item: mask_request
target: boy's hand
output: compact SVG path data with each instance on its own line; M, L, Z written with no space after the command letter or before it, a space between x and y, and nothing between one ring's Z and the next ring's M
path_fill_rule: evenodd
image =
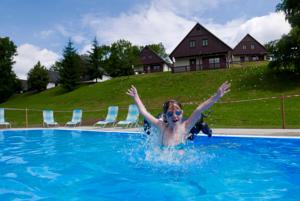
M130 89L129 88L126 94L134 98L138 97L138 93L136 88L132 85Z
M217 92L217 96L221 97L225 95L226 93L230 91L230 88L231 84L227 81L223 83L219 88Z

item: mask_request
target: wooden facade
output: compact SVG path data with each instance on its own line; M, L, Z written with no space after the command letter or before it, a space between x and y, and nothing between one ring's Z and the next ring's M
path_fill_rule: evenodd
M169 66L164 59L163 59L157 54L153 51L147 46L146 47L142 49L140 56L140 61L143 66L143 73L161 72L168 71L169 71Z
M197 23L172 52L169 57L175 62L172 68L172 72L176 72L195 71L212 69L221 68L228 68L231 61L232 53L232 48L230 47L204 27L198 23Z
M266 60L267 55L267 51L265 47L261 44L254 38L249 34L247 34L236 46L233 50L233 62L235 63L239 63L247 61L259 61Z

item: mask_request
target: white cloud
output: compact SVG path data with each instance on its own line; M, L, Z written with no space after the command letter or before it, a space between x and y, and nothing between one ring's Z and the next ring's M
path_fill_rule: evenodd
M174 12L158 10L153 6L146 10L141 10L137 13L133 14L122 14L116 18L98 18L94 16L86 16L84 20L87 26L89 26L93 29L96 34L97 38L101 39L102 42L109 44L116 41L120 39L124 39L128 40L134 44L141 45L145 45L151 43L157 43L162 42L168 50L168 51L175 47L176 43L179 42L192 27L195 23L179 16L172 13Z
M263 44L272 40L278 39L284 34L288 33L291 28L289 24L285 19L284 13L276 13L274 12L267 15L253 18L248 20L238 19L228 22L224 25L219 24L215 24L211 23L204 26L217 36L233 48L234 48L241 39L248 33L251 35L261 43Z
M80 44L85 42L86 40L86 38L81 35L75 35L71 37L71 38L75 43Z
M32 67L40 60L41 64L48 68L52 65L59 59L59 55L49 50L40 48L30 44L23 44L18 47L17 50L18 55L14 58L16 62L13 67L15 72L19 78L23 79L27 79L27 74Z
M83 55L81 54L87 54L88 51L91 51L92 47L92 44L88 44L84 46L79 52L79 54Z
M43 31L42 31L39 33L42 38L46 38L55 33L53 30L45 30Z
M151 4L154 7L158 10L167 10L172 12L178 15L184 16L189 18L189 17L194 15L195 14L200 15L204 13L206 11L217 7L224 3L228 4L233 1L237 1L235 0L162 0L153 0Z
M215 0L211 1L205 0L193 0L188 2L177 0L164 0L166 1L153 0L149 6L140 7L133 12L123 13L116 17L109 17L86 15L82 21L84 25L90 27L95 32L98 39L105 44L109 44L120 39L125 39L137 45L142 45L162 42L166 48L168 54L174 49L190 30L194 26L197 21L233 48L248 32L262 44L272 40L280 38L282 34L288 33L290 29L290 25L285 20L284 14L280 13L270 13L264 16L256 17L249 19L235 19L223 24L218 24L209 19L204 18L199 20L190 19L179 14L182 11L192 9L192 5L202 5L201 8L194 9L206 9L218 6L223 3L233 2L237 0Z
M59 33L63 36L68 37L71 35L70 32L68 32L65 26L59 24L55 26L55 30L59 32L57 33Z
M85 45L87 43L89 43L90 39L86 38L83 33L78 33L81 31L79 30L72 30L72 28L69 28L69 30L66 26L60 25L56 25L55 28L56 32L64 37L71 39L71 41L77 44L82 45L82 44Z

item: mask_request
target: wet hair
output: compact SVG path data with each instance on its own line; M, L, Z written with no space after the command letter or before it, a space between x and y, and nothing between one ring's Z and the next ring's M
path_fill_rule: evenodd
M179 106L181 110L182 108L182 107L181 103L180 103L175 100L172 99L167 101L163 104L163 112L165 115L168 110L170 106L171 105L175 104Z

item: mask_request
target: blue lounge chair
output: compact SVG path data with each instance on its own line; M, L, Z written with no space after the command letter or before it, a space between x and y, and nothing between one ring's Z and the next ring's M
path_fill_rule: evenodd
M73 110L72 120L68 122L67 122L65 126L75 126L73 127L78 126L82 125L81 124L82 118L82 110L80 109L77 109Z
M128 113L126 119L127 120L121 121L120 121L115 125L118 126L127 127L127 128L131 126L134 127L134 126L137 127L138 125L139 115L139 111L136 105L134 104L130 105L129 104Z
M5 121L5 117L4 108L0 108L0 125L2 125L6 127L6 128L11 127L11 124L10 123Z
M113 127L116 122L117 117L118 113L118 106L111 106L108 108L108 112L105 120L96 122L94 125L95 126L100 126L104 127L108 124L112 124Z
M56 122L54 120L53 110L43 110L43 126L46 127L54 126L58 126L60 125Z

